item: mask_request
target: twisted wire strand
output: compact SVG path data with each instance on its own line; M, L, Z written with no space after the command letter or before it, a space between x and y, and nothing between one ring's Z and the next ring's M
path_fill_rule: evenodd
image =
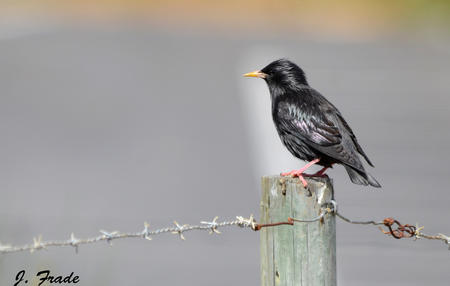
M371 220L367 221L357 221L349 219L345 217L341 214L338 212L336 212L336 216L343 220L344 221L351 224L370 225L368 224L377 225L384 225L382 221L375 221Z
M318 216L310 219L288 218L288 221L265 224L258 224L252 215L248 218L238 216L233 220L218 222L218 216L211 221L201 221L199 225L180 224L174 220L174 226L150 230L149 224L145 222L143 231L133 232L123 232L115 231L109 232L104 230L100 230L101 235L89 238L83 239L76 238L73 232L68 240L56 240L42 241L42 236L33 239L33 243L20 246L14 246L0 243L0 254L28 251L32 252L51 247L62 247L69 246L74 247L77 253L79 245L91 244L104 241L111 245L113 240L129 238L139 238L149 240L154 236L166 233L176 234L183 240L185 239L184 234L185 232L197 230L207 231L211 234L220 234L219 228L223 228L235 226L242 228L249 228L256 231L264 227L273 227L285 224L292 225L296 222L303 223L313 223L326 218L326 215L334 215L347 223L361 225L371 225L378 226L386 234L391 235L396 238L411 237L415 239L419 239L440 240L450 247L450 237L440 233L436 235L431 235L421 232L424 227L405 225L401 224L392 218L388 218L382 221L376 221L372 220L364 221L352 220L342 215L337 209L337 205L333 200L330 207L328 204L322 206ZM380 226L387 226L390 231L384 231ZM393 222L397 223L397 229L392 228ZM402 233L406 231L410 235L404 236ZM404 227L410 227L409 229Z
M375 220L362 221L352 220L344 216L336 210L334 213L339 218L346 222L351 224L364 225L372 225L379 226L380 229L384 234L389 234L398 239L404 237L402 233L405 231L404 227L410 225L402 225L392 218L388 218L383 221L373 221ZM417 224L416 226L412 227L414 231L410 234L412 235L406 237L411 237L415 240L420 239L439 240L444 242L448 246L448 250L450 250L450 236L445 235L441 233L434 235L427 234L422 232L422 229L424 229L424 226L419 227ZM400 225L395 231L390 227L392 224L389 225L390 221L395 221ZM388 226L390 231L384 231L380 226ZM402 235L397 237L399 230Z
M248 218L245 218L241 216L237 216L235 220L219 222L217 222L218 217L216 217L211 221L201 221L199 225L187 225L189 224L180 225L178 222L174 221L175 226L151 230L150 231L148 223L144 223L144 228L142 231L134 232L120 232L118 231L108 232L104 230L100 230L101 235L89 238L83 239L76 238L73 232L68 240L58 240L42 241L42 235L32 239L34 243L21 246L13 246L0 243L0 253L9 253L25 251L33 252L37 250L46 249L50 247L59 247L70 246L74 247L76 252L78 252L78 246L85 244L90 244L102 241L105 241L111 245L113 240L128 238L143 238L149 240L151 240L153 236L167 233L178 234L182 240L186 239L183 234L189 231L200 230L207 231L211 234L215 233L220 234L218 230L220 228L235 226L238 226L242 228L248 228L255 229L255 221L252 215Z

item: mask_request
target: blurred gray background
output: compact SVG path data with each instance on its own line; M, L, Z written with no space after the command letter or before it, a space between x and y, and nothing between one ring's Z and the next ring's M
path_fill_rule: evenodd
M450 112L450 40L444 34L424 33L417 35L409 32L370 37L313 36L302 32L261 33L169 28L146 24L70 25L44 21L21 21L4 24L0 30L0 215L0 242L23 245L41 234L44 240L68 239L72 231L78 237L88 237L99 234L99 230L139 231L148 220L153 228L171 225L173 220L192 224L218 216L222 219L232 219L237 215L259 214L260 178L305 164L291 157L281 144L271 121L268 89L263 81L242 78L243 73L255 70L280 57L288 57L304 68L312 85L330 99L342 112L377 168L370 171L384 185L382 190L353 185L341 166L327 172L335 181L336 197L343 215L356 219L382 219L391 215L405 223L424 225L427 233L450 233L449 209ZM57 275L74 273L80 277L82 285L259 285L259 233L230 228L217 237L203 232L188 232L184 242L174 235L160 235L151 240L117 240L111 248L105 243L82 246L77 254L70 248L53 248L31 254L27 252L0 256L0 285L12 285L17 272L25 268L30 275L47 268ZM430 241L394 240L373 227L351 225L338 221L337 247L338 285L448 285L450 256L443 243Z

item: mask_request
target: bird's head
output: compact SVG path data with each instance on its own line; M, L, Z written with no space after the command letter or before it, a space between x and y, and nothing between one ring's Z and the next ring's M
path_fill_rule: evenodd
M302 85L308 85L305 74L301 68L294 63L286 59L280 59L275 61L274 61L262 69L248 73L243 75L246 77L254 77L263 78L268 84L270 89L283 89L290 88L295 89Z

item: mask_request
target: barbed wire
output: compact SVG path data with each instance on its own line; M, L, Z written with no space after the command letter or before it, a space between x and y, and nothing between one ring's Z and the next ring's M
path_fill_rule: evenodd
M220 234L219 228L235 226L243 228L249 228L255 231L258 231L266 227L273 227L281 225L294 225L295 222L304 223L311 223L324 220L327 215L334 215L344 221L351 224L366 225L373 225L378 226L383 233L391 236L396 239L407 238L419 239L440 240L450 247L450 237L443 234L431 235L421 232L425 228L417 225L401 224L398 220L391 218L386 218L382 221L376 221L372 220L364 221L358 221L349 219L338 212L337 204L333 201L322 206L318 216L310 219L301 219L288 217L286 221L262 224L258 224L252 214L248 219L237 215L235 220L219 222L217 216L211 221L201 221L199 225L180 224L174 220L174 226L150 230L147 222L144 223L144 230L136 232L121 232L117 231L109 232L104 230L100 230L101 235L85 239L78 239L72 232L68 240L64 240L42 241L42 236L33 239L33 243L20 246L7 245L0 243L0 252L2 254L15 252L28 251L32 252L50 247L60 247L69 246L74 247L77 253L80 245L105 241L112 246L112 240L128 238L142 238L151 241L153 236L168 233L179 235L182 240L185 240L184 233L190 231L198 230L209 231L210 234ZM384 230L381 226L385 226L388 230Z
M238 215L235 220L219 222L217 222L218 218L217 216L211 221L201 221L199 225L180 224L176 221L174 221L174 226L150 230L150 226L146 221L144 224L144 228L142 231L134 232L123 232L115 231L109 232L104 230L100 230L101 235L85 239L80 239L75 237L74 233L71 233L70 238L67 240L42 241L42 236L33 239L33 243L20 246L14 246L2 244L0 242L0 253L10 253L24 251L28 251L32 252L50 247L60 247L69 246L74 247L76 252L78 252L78 246L85 244L89 244L104 241L111 245L113 240L128 238L142 238L148 240L152 240L152 236L168 233L179 235L182 240L185 240L184 233L190 231L198 230L209 231L210 234L220 234L219 228L234 226L239 226L237 227L256 229L256 222L252 214L248 219Z

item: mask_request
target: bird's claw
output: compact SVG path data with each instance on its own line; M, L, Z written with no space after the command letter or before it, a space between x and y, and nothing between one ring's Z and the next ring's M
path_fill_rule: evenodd
M302 184L305 188L309 185L308 184L304 177L305 176L309 176L306 174L302 174L304 173L298 170L292 170L294 171L283 173L281 173L281 176L288 176L294 178L294 177L298 177Z
M293 171L281 173L281 176L289 176L293 177L293 173L297 170L293 170Z
M297 176L299 177L299 179L302 183L304 188L307 188L308 184L307 182L302 175Z

